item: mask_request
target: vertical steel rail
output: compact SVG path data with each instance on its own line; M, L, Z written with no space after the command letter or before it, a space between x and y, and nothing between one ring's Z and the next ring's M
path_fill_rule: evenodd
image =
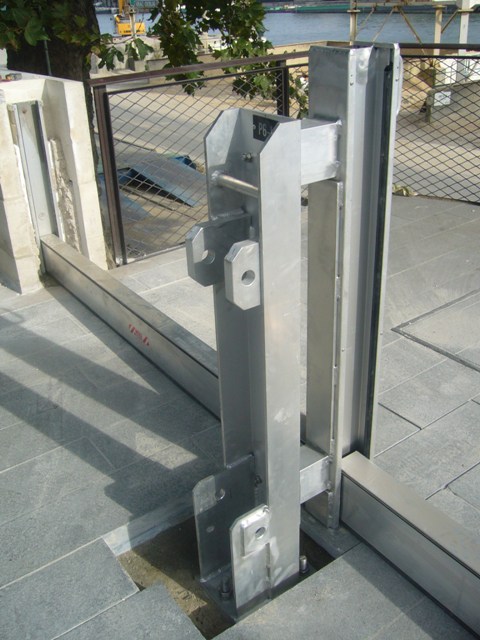
M290 104L289 81L290 81L289 74L289 70L286 60L281 60L278 64L279 68L276 73L277 73L277 115L290 116Z
M123 226L115 153L110 108L106 85L93 86L94 99L99 137L108 209L114 255L114 260L118 265L127 263L127 252Z
M200 482L193 491L202 578L216 595L227 592L226 582L233 581L231 615L237 617L298 577L300 508L300 277L301 121L243 110L223 112L206 137L207 177L210 221L194 228L186 241L190 275L203 284L213 284L218 356L225 471ZM230 518L229 529L225 527L224 517Z
M307 410L306 443L330 454L332 462L329 492L308 504L308 508L328 526L335 528L339 523L341 466L342 456L356 450L370 456L375 422L379 342L382 323L382 298L385 282L386 240L389 230L394 120L400 90L401 62L397 47L367 47L359 49L312 48L310 58L310 118L340 118L341 132L338 152L339 172L335 181L327 181L311 185L309 195L309 263L307 352Z

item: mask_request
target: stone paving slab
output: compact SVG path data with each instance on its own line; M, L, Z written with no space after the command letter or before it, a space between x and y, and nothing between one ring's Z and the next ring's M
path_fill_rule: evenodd
M365 640L373 638L420 638L469 639L474 637L459 625L375 553L362 543L309 578L241 621L218 637L224 640L289 640L296 638L331 640ZM434 635L436 629L440 629L444 635Z
M101 430L91 436L92 442L111 464L115 468L121 468L135 461L140 457L150 457L173 443L180 443L187 438L208 428L218 423L218 419L190 398L185 396L173 402L162 405L161 410L155 407L132 418L106 426Z
M432 601L426 598L407 612L402 614L393 622L375 636L375 640L464 640L476 638L472 633L459 624Z
M428 370L379 395L379 403L419 427L424 428L443 417L474 397L480 392L480 372L469 369L456 362L446 359Z
M0 626L3 640L18 640L22 638L33 640L48 640L58 636L89 619L100 611L107 609L138 591L132 580L125 574L104 542L95 542L70 555L0 590Z
M465 500L473 507L480 512L480 462L479 462L460 477L449 485L449 488L453 494ZM476 446L475 434L472 433L472 447Z
M480 293L473 293L468 296L413 321L401 328L402 333L418 341L467 365L472 366L478 370L480 366L480 360L475 359L478 355L480 340L480 324L478 320L480 316Z
M217 466L201 452L192 438L177 445L172 445L111 474L100 477L94 483L94 472L92 468L92 481L81 486L78 480L76 489L66 493L65 489L60 489L58 495L51 491L48 502L43 495L43 506L36 504L0 527L0 542L3 550L0 556L0 584L6 584L36 569L111 531L185 495L190 495L193 488L198 481L218 470ZM71 475L70 489L75 482L75 476ZM63 468L65 474L69 474L69 466Z
M379 406L377 412L377 421L375 441L375 456L379 454L418 432L419 428L390 411L384 407Z
M409 437L375 458L375 462L383 469L398 480L413 488L417 493L426 498L454 481L480 461L480 406L473 402L468 402L426 428Z
M475 207L471 206L456 206L454 209L446 208L442 211L430 211L429 215L421 218L411 220L408 225L404 225L395 229L395 233L392 239L393 246L409 243L414 238L421 239L430 237L438 233L442 233L462 230L463 226L473 222L474 225L479 214L475 214Z
M0 475L0 525L49 502L53 502L84 485L98 482L104 483L113 467L97 449L85 437L70 443L65 447L58 447L53 450L7 470Z
M421 345L416 344L410 340L403 338L383 347L381 357L380 380L380 391L382 392L394 387L442 362L446 358Z
M4 316L0 316L0 357L6 362L11 359L18 358L24 358L28 360L29 354L49 348L53 344L61 344L85 335L85 330L75 322L67 317L60 320L55 320L44 325L39 325L26 329L4 320Z
M413 319L430 312L480 288L480 274L478 270L474 269L442 283L435 287L429 286L424 276L417 277L414 271L405 272L392 276L388 281L386 301L386 313L387 327L391 328L408 322Z
M448 487L436 493L427 500L433 505L449 515L451 518L459 523L466 529L476 536L478 536L480 531L480 506L472 504L470 500L471 487L469 485L466 489L466 497L465 499L454 493L454 489ZM450 486L455 487L455 482Z
M116 605L85 623L60 637L65 640L144 640L148 639L165 640L203 640L203 637L186 615L178 607L169 595L166 589L160 582L154 585Z
M473 248L475 243L464 239L461 235L454 233L444 233L440 232L426 238L420 238L412 237L409 242L395 244L395 240L390 244L388 260L388 274L394 275L408 269L413 268L420 264L427 264L431 260L445 256L454 251L462 251L466 245ZM395 229L392 237L395 238Z

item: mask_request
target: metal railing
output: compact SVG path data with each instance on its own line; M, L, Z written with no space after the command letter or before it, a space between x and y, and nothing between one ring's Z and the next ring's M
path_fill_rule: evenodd
M478 123L480 104L480 55L427 55L404 55L404 76L401 108L397 121L394 178L395 188L401 193L452 199L475 203L480 203L480 131Z
M113 251L116 263L120 264L183 244L186 233L196 223L207 218L203 138L208 129L223 110L233 107L243 107L295 117L307 102L306 53L294 54L220 63L216 62L178 69L170 69L92 81L103 168L100 180L104 183L105 203L111 228ZM179 75L202 70L205 76L199 81L189 79L175 80Z
M95 101L99 139L103 164L104 206L110 224L114 257L117 265L181 245L186 233L196 223L207 218L203 137L221 111L233 107L244 107L296 117L307 112L308 94L307 52L300 52L255 59L208 63L194 66L91 80ZM480 203L480 130L477 123L480 101L480 49L474 50L473 55L458 55L457 51L442 48L442 55L426 55L425 51L434 45L427 45L418 52L405 54L402 102L397 122L394 170L394 186L397 193L445 198ZM205 75L199 84L190 79L175 80L180 74L193 73L201 69Z

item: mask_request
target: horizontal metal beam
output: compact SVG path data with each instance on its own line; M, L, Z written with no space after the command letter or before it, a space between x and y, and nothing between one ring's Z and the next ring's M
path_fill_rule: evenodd
M331 457L324 453L319 452L304 444L300 449L300 503L302 504L314 497L325 491L329 488L330 474Z
M304 118L301 122L301 182L302 186L336 177L339 168L338 149L338 140L341 128L340 121L327 121L319 119Z
M108 324L127 341L156 365L215 415L220 416L218 377L215 351L113 277L52 234L42 238L42 249L47 272Z
M342 460L342 479L341 520L349 527L466 625L476 632L480 633L480 541L442 512L428 503L412 490L397 481L356 451Z

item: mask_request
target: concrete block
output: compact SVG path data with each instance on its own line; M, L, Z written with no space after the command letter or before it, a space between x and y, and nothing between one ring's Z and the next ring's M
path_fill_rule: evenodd
M18 277L18 274L15 262L12 257L10 252L5 251L4 249L0 248L0 284L4 286L4 288L8 288L17 293L21 293L21 289Z
M145 640L153 638L160 640L203 640L203 636L173 600L166 589L160 582L120 603L63 636L64 640L91 640L97 638L107 640Z
M8 256L12 256L13 252L11 243L9 229L4 200L0 199L0 251L4 252Z
M20 198L25 196L25 191L20 172L18 171L19 163L19 154L14 145L8 110L4 97L3 84L0 96L0 139L2 142L2 161L0 164L0 199L4 200L12 198Z
M2 639L7 640L17 640L21 638L39 639L55 638L139 591L132 580L125 574L111 553L103 542L98 541L4 588L0 591L2 598L1 617Z
M393 413L380 405L377 412L377 421L375 437L375 455L379 454L419 431L418 427L408 422L401 417Z
M400 481L411 487L422 496L426 498L455 480L468 469L480 462L480 406L473 402L468 402L450 413L427 428L410 437L376 457L375 461L380 467Z
M467 368L451 360L445 360L413 378L379 395L379 401L382 405L416 425L422 428L426 427L469 400L480 392L480 373Z
M80 185L75 194L76 214L79 226L79 233L82 243L82 254L89 258L91 261L99 267L106 270L108 268L106 254L105 241L103 230L99 200L98 187L95 178L93 181L84 183ZM89 152L91 156L91 150Z

